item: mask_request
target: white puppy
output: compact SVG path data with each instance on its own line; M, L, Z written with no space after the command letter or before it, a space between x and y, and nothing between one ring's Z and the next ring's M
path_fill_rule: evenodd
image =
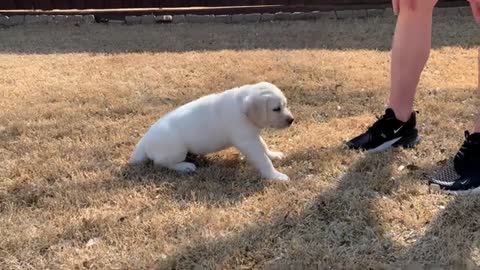
M229 90L222 93L208 95L186 104L167 114L155 123L138 143L130 159L131 164L140 163L148 159L153 160L154 164L182 172L191 172L196 170L196 165L184 161L188 153L203 155L222 150L232 146L236 147L247 159L250 163L256 167L264 178L275 180L289 180L288 176L279 172L273 167L271 159L281 159L284 155L280 152L270 151L260 135L261 128L285 128L291 125L294 120L291 113L287 107L287 101L283 93L274 84L264 82L251 85L247 85Z

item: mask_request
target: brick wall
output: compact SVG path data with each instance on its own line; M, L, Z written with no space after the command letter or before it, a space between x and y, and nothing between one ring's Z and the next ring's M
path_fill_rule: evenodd
M96 9L119 8L140 8L163 7L182 7L205 6L238 6L261 5L286 5L290 6L303 5L309 6L310 5L359 5L366 4L373 5L388 4L391 0L232 0L185 0L181 1L175 0L0 0L0 10L11 10L15 9L32 10L39 9L43 10L60 9ZM440 0L440 2L451 2L457 0Z

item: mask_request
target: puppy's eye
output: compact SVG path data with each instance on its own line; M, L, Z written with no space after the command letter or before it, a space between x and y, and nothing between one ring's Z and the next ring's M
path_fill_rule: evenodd
M281 107L277 107L273 109L273 111L278 112L282 111L281 110Z

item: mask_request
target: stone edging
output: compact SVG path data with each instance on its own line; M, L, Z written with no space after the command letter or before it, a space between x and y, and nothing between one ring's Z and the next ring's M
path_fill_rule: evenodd
M384 9L343 10L331 11L295 12L292 13L280 12L274 14L268 13L264 13L224 15L195 15L191 14L183 15L164 15L156 16L152 15L136 16L126 16L124 20L102 20L102 22L126 24L129 25L139 24L174 23L209 23L213 22L222 23L248 23L274 21L308 20L325 19L334 19L339 20L353 18L395 17L391 8ZM87 24L91 24L96 22L94 15L39 15L13 16L9 17L0 15L0 27L9 27L18 25L53 24L76 25ZM449 8L437 8L434 12L434 16L465 16L471 14L470 7L451 7Z
M0 26L5 26L7 27L21 25L49 24L69 24L73 25L88 24L95 23L95 19L94 15L88 15L84 16L80 15L67 16L59 15L31 15L23 16L17 15L19 16L0 16Z

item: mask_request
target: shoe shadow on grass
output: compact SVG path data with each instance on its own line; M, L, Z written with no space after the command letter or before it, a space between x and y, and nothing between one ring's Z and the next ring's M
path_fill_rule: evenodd
M429 200L430 194L426 187L426 180L437 168L437 166L421 168L411 164L403 173L398 173L398 165L402 158L402 151L391 151L384 153L363 155L339 177L333 188L326 189L306 203L303 212L296 213L280 208L269 221L254 221L238 233L227 236L217 237L212 240L195 237L179 247L176 253L165 259L159 259L154 266L160 269L189 269L193 267L214 268L236 268L240 267L274 269L324 269L395 269L399 267L403 269L450 269L455 266L461 269L474 269L474 264L471 259L475 251L478 258L480 238L478 231L480 224L478 211L480 203L479 198L449 198L444 209L440 206L438 213L432 218L422 216L422 207L434 207ZM424 220L426 231L422 234L422 228L414 227ZM341 149L332 149L326 151L338 151L340 155L349 153ZM421 201L426 205L414 205L415 201ZM294 200L299 198L290 198L286 195L284 200ZM304 156L305 152L292 155Z

